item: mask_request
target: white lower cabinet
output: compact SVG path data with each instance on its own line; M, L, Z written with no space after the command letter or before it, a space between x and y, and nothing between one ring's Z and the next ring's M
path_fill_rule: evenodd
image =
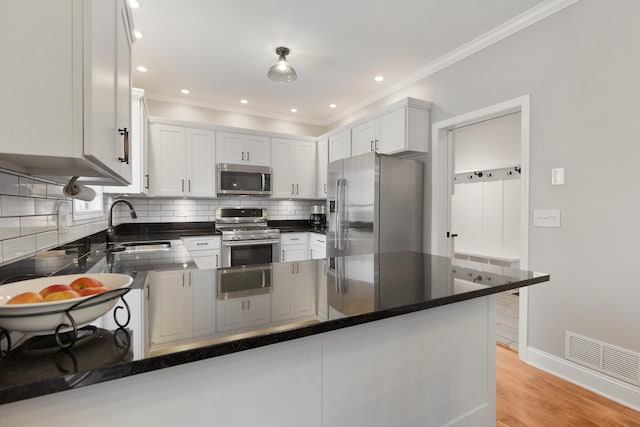
M245 327L254 326L267 323L271 321L270 302L270 294L264 294L240 298L235 298L224 300L218 300L216 310L217 317L216 322L218 331L226 331L234 329L241 329Z
M323 259L318 261L316 265L316 283L317 289L316 293L317 297L317 317L321 320L328 320L328 305L327 282L327 259Z
M326 235L318 233L309 233L309 259L322 259L326 258Z
M181 239L187 251L199 269L206 269L217 268L220 266L221 236L189 236L187 237L182 237Z
M271 304L271 316L273 322L302 318L310 316L315 316L316 312L315 297L316 292L315 287L314 274L316 273L315 264L307 262L297 263L286 263L274 264L273 269L274 280L272 285Z
M302 233L285 233L281 234L281 262L297 261L309 259L308 248L308 235L307 231Z
M148 290L149 308L149 318L151 327L151 345L181 340L215 333L215 296L215 272L207 270L174 270L170 271L148 272L149 286Z

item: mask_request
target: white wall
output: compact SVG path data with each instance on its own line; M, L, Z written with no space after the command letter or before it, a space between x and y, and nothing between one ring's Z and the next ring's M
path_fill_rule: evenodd
M510 167L520 164L520 132L521 113L516 113L456 129L453 130L454 158L454 167L455 173Z
M530 209L559 208L562 216L562 228L535 228L530 225L529 264L531 269L550 273L552 282L529 288L529 346L560 357L564 355L564 331L569 330L635 351L640 351L638 336L640 291L636 269L640 228L637 223L640 204L637 164L640 157L638 103L640 96L640 57L638 53L640 2L633 0L583 0L453 65L430 76L331 126L335 127L407 95L432 101L432 123L527 94L531 94L530 169ZM551 170L555 167L566 167L565 186L551 186Z
M317 136L325 132L325 127L290 121L279 120L262 117L229 112L194 106L165 102L151 99L147 99L148 112L149 116L174 120L192 122L213 125L225 126L288 134L299 136Z

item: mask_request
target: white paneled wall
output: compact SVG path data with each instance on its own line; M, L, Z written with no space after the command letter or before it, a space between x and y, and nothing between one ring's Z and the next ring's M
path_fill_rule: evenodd
M519 251L520 237L519 232L520 210L520 179L515 179L456 184L454 194L452 198L452 230L459 235L455 240L455 252L495 258L519 259Z

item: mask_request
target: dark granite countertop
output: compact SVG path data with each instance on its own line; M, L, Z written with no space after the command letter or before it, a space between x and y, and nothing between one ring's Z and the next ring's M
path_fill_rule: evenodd
M63 274L109 272L136 275L133 288L125 297L131 311L131 320L124 330L117 328L110 312L94 322L95 328L82 329L83 337L69 350L61 350L52 345L51 337L23 337L0 362L0 404L75 388L321 333L548 281L549 275L504 268L488 277L480 264L413 252L378 254L207 270L199 270L185 251L129 254L105 252L104 245L87 238L74 245L67 245L23 261L38 274ZM188 274L191 292L198 290L197 308L204 316L215 320L195 337L192 333L163 334L158 323L184 310L175 309L175 304L195 304L185 293L182 278ZM229 322L215 313L231 310L243 300L251 300L251 305L263 304L268 313L262 321L249 325ZM288 313L270 308L290 306L277 301L289 301L292 286L301 291L301 305L292 307ZM461 282L459 278L470 274L486 278L485 283ZM0 268L2 279L16 271ZM186 298L174 298L182 293Z

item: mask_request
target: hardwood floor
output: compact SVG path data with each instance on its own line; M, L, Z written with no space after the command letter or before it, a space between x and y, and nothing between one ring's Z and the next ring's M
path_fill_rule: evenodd
M632 410L545 372L532 367L519 360L516 352L498 344L496 353L497 363L497 427L562 427L567 426L586 427L590 426L605 427L640 427L640 413Z

